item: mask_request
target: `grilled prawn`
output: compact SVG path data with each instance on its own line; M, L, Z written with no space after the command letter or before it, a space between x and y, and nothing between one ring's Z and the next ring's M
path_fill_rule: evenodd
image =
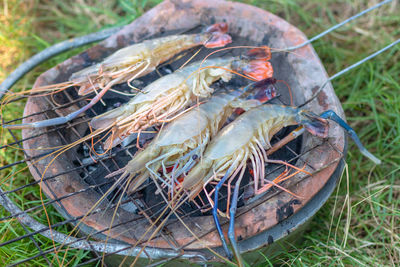
M267 159L265 150L271 148L270 140L274 134L284 127L291 125L301 125L312 134L325 139L328 134L328 123L326 117L335 121L347 131L358 146L362 153L378 164L381 162L365 149L352 128L340 118L331 110L325 112L319 116L309 111L293 107L274 105L263 105L247 111L230 124L223 128L208 146L201 160L184 178L182 185L183 189L187 190L193 199L211 180L219 180L214 192L214 198L213 215L216 226L226 253L231 256L221 229L218 217L218 193L222 185L228 180L228 189L231 182L237 177L231 203L229 208L230 220L228 236L236 258L241 266L240 256L234 234L234 222L240 185L246 166L246 162L250 159L254 174L254 191L256 195L263 191L259 184L264 185L264 162L280 163L276 161Z
M233 76L232 71L241 72L257 80L272 77L273 71L271 64L267 61L270 59L270 52L268 48L251 49L243 58L218 58L210 59L202 63L195 63L166 76L160 78L143 89L143 91L134 97L127 103L118 108L93 118L91 122L91 126L96 129L112 128L112 133L105 143L105 148L111 148L118 144L127 136L133 133L138 133L154 125L171 120L179 114L186 108L198 100L210 97L214 90L209 86L214 82L220 79L226 82L230 80Z
M85 95L93 91L94 89L104 87L104 85L113 80L121 78L119 83L126 82L130 83L134 79L152 72L157 66L171 58L175 55L180 52L196 46L203 45L207 48L211 48L222 47L232 42L231 37L227 34L228 26L226 23L218 23L206 28L204 32L199 34L177 35L173 35L149 40L120 49L100 63L89 67L75 73L71 76L71 80L76 81L81 84L79 92L80 95Z
M273 77L259 82L253 83L240 90L227 93L216 94L205 103L183 114L162 129L158 135L143 151L138 151L131 161L121 170L125 173L119 178L122 179L129 176L128 181L131 180L128 192L134 192L151 174L160 180L166 185L173 190L177 177L189 170L193 167L195 160L202 152L211 138L215 135L236 107L246 110L270 99L276 95L275 89L272 85L277 81ZM163 170L163 177L169 177L169 180L162 180L160 175L156 172L160 169ZM174 166L169 176L166 171L169 166ZM247 99L241 98L250 94Z
M196 46L203 45L208 48L222 47L231 42L231 38L227 33L228 27L226 23L218 23L206 28L204 32L198 34L178 35L173 35L160 38L147 40L141 43L135 44L121 49L109 56L102 62L84 69L73 74L68 82L34 88L31 92L52 91L58 91L73 86L79 86L79 95L85 95L99 89L101 90L87 105L65 117L55 118L38 122L13 125L5 125L6 128L37 128L62 124L67 122L75 118L98 102L105 93L114 85L126 82L130 85L133 80L151 72L160 64L166 61L180 52Z

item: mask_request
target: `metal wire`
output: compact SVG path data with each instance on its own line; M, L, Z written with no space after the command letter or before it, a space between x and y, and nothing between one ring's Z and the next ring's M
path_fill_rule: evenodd
M380 7L393 1L394 0L385 0L365 10L364 10L349 18L340 23L339 23L319 34L313 37L307 41L299 45L288 48L289 51L295 50L310 44L316 40L317 40L337 29L350 22L362 16L371 11Z
M123 27L115 27L103 30L83 36L64 41L45 49L32 57L23 63L4 80L0 85L0 101L6 91L10 89L13 85L27 73L31 71L35 67L43 62L56 55L69 50L77 48L84 45L103 40L104 39L119 31Z
M399 39L370 55L355 63L350 66L343 69L337 73L333 75L323 83L315 93L306 101L302 104L298 107L302 107L306 105L316 98L327 84L334 79L355 68L361 65L367 61L379 55L389 49L400 43L400 39Z
M80 222L84 216L72 217L67 215L64 221L48 225L44 225L38 222L29 214L51 205L57 206L66 216L69 212L64 208L63 200L94 190L104 194L104 187L113 184L113 179L100 183L94 182L86 188L60 197L54 194L42 205L33 206L23 210L13 203L10 198L12 194L29 187L37 185L40 181L35 181L25 185L6 191L0 188L0 204L11 214L0 219L0 221L16 218L27 233L16 238L0 243L0 247L23 239L30 238L40 253L13 264L12 266L25 263L39 257L43 257L47 263L52 264L46 256L52 253L57 249L68 247L92 251L96 254L89 260L81 262L78 266L101 260L103 251L108 256L113 254L135 256L139 254L141 247L130 245L122 243L113 243L113 246L107 246L103 241L93 241L89 238L100 235L112 229L145 219L151 221L159 215L153 210L159 210L165 207L165 203L159 202L151 206L140 198L130 196L121 202L121 205L135 203L143 216L135 218L126 218L108 229L94 230L86 236L82 237L68 236L56 230L60 227ZM75 39L72 43L67 41L45 50L27 61L14 72L0 85L0 97L21 77L35 66L53 55L78 46L103 39L115 32L120 28L113 28L101 32ZM196 258L206 262L205 256L199 252L186 252L182 254L182 250L188 247L195 239L183 245L179 246L172 233L168 233L168 227L180 221L171 218L164 226L162 231L155 236L165 239L171 246L171 250L162 250L154 248L146 248L142 256L146 258L169 258L182 257L190 259ZM17 145L21 148L23 142L51 133L57 133L63 142L69 142L61 131L67 129L78 138L83 137L77 127L81 123L87 121L91 118L86 118L78 122L71 122L66 125L55 127L44 133L35 135L20 140L10 131L14 139L13 145ZM41 182L45 185L64 175L74 172L80 172L83 180L88 181L93 178L89 167L91 163L84 164L80 156L75 152L72 154L77 163L77 167L52 175L43 178ZM289 48L289 50L297 49L314 41L353 20L391 1L386 0L336 25L298 46ZM331 80L354 68L399 43L399 40L330 77L304 105L314 99L323 88ZM107 164L111 162L111 166L116 169L122 167L113 159L118 153L130 153L131 145L97 159L99 163L108 174L113 172ZM28 117L49 112L81 102L84 98L74 99L70 93L63 91L64 96L71 102L57 107L49 100L49 109L25 117ZM301 153L297 153L287 145L285 149L290 156L288 162L295 161L303 157L321 145L328 144L335 148L325 139L321 144ZM0 170L6 170L18 165L41 158L50 154L53 150L31 157L25 152L26 158L0 167ZM44 252L34 238L39 234L60 244ZM265 195L254 198L248 204L250 208L254 207L280 193L280 190L274 190ZM112 211L117 208L117 204L112 202L108 205L99 207L87 214L87 216L102 214L108 210ZM342 157L338 157L321 168L317 168L306 161L306 166L315 173L336 163ZM181 218L190 220L197 209L187 213L181 206L178 211L182 213ZM268 167L267 176L274 173L282 167ZM215 229L202 231L199 238L203 238ZM308 177L304 176L294 182L295 185ZM242 186L244 190L253 185L249 183ZM238 215L244 214L250 210L242 210ZM91 147L90 143L85 143L81 146ZM3 145L0 149L5 149L8 145ZM140 244L145 244L147 240L143 240ZM22 119L18 118L6 123ZM116 191L121 193L121 187ZM227 195L221 195L223 200ZM36 172L41 174L37 167ZM202 207L207 209L210 205ZM113 199L119 198L115 195ZM91 112L96 113L92 108Z

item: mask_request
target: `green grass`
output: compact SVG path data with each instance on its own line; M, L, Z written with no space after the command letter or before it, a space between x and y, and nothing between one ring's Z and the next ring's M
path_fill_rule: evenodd
M354 127L367 148L383 161L382 165L374 168L372 163L360 155L354 144L350 143L347 161L348 175L344 175L334 194L313 220L310 228L300 245L271 260L272 264L301 266L320 265L360 265L395 266L400 264L400 183L398 179L400 167L400 66L400 50L398 46L333 81L334 88L343 105L348 122ZM0 10L0 82L19 64L30 56L59 41L93 32L105 27L126 24L160 1L105 1L99 2L92 0L57 1L31 0L4 0ZM315 42L314 46L327 71L331 75L391 42L400 34L399 3L382 8ZM300 28L307 36L311 37L364 8L369 1L305 1L276 1L248 0L243 2L254 5L278 15ZM32 240L25 239L0 248L1 265L6 265L39 253ZM30 88L38 74L84 49L82 48L56 57L41 65L19 82L15 88ZM16 220L0 222L0 243L27 233ZM38 204L39 192L37 187L28 187L12 197L22 209ZM29 172L23 171L1 186L4 191L32 181ZM0 161L2 166L23 158L21 151L2 149L0 153ZM24 104L19 102L6 112L6 119L21 115ZM67 256L67 261L77 255L76 263L81 259L89 259L91 255L83 251L72 250ZM35 240L43 250L52 248L51 240L35 235ZM63 220L52 207L48 209L52 223ZM26 265L47 266L46 261L40 257ZM46 216L40 212L34 215L40 222L47 224ZM8 143L13 139L4 133L1 143ZM72 228L66 226L57 230L66 233ZM0 208L0 218L7 216L7 212ZM10 173L2 171L0 177L5 177ZM47 255L50 262L54 255Z

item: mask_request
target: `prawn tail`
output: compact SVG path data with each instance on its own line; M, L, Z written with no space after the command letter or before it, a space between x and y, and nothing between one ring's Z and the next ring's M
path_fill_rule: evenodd
M259 60L254 60L250 62L247 65L242 68L242 72L246 75L258 81L262 80L263 79L269 78L273 76L273 68L271 63L267 61Z
M267 61L271 59L271 51L269 47L267 46L262 46L262 47L250 49L245 53L242 56L243 59L252 60L258 60Z
M300 124L304 126L305 129L311 133L311 134L321 138L326 138L328 137L329 125L327 120L311 112L304 110L300 110L296 117L296 121Z
M222 23L216 23L212 25L205 28L204 32L209 33L216 33L223 34L228 32L228 24L224 22L220 22Z
M211 36L207 39L209 40L205 41L203 45L207 48L213 48L222 47L232 42L232 38L228 33L227 35L228 27L227 23L216 23L206 28L204 32L210 34Z
M144 169L146 164L158 156L159 152L159 148L158 150L155 145L148 145L144 150L140 151L137 152L133 158L129 162L126 167L126 171L132 174L135 174Z
M148 146L144 151L138 151L135 155L128 163L124 168L124 172L121 177L123 178L128 177L128 180L133 180L129 182L129 188L128 192L132 193L144 183L149 176L148 172L145 166L151 160L158 156L159 150L155 149L154 146Z

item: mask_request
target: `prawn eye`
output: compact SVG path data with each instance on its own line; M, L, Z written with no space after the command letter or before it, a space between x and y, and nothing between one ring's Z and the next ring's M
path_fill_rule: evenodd
M258 100L262 103L266 102L270 100L276 96L276 92L275 88L276 87L270 86L269 87L261 91L257 92L254 98Z
M268 88L265 91L265 96L267 99L268 100L272 99L272 98L276 97L276 92L275 87L272 86Z

